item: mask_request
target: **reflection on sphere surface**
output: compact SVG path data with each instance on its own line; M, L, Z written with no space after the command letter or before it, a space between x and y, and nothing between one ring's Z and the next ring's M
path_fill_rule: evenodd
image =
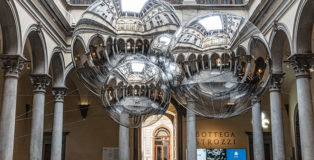
M72 56L74 65L79 78L86 87L97 96L102 99L105 110L111 118L122 125L133 128L142 127L155 123L167 110L170 100L170 84L168 77L174 79L174 83L179 84L175 80L176 76L166 72L164 64L160 63L162 58L167 52L169 40L163 38L155 40L159 35L165 35L170 37L180 27L180 21L173 8L169 3L162 0L149 0L136 8L122 7L125 1L107 0L97 0L84 12L74 31L72 47ZM175 62L171 66L178 67Z
M270 56L268 47L265 39L259 30L253 24L241 17L226 13L209 13L195 18L185 24L175 33L175 37L171 43L169 51L173 59L183 68L184 76L180 86L174 88L174 98L178 101L185 107L193 111L199 115L210 118L226 118L238 115L250 108L252 98L261 96L266 87L270 78Z

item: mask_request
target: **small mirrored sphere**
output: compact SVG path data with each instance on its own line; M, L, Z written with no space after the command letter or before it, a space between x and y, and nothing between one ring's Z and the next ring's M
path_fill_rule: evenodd
M181 26L180 21L173 7L167 2L163 0L149 0L141 2L136 5L127 5L128 1L106 0L96 0L83 14L76 27L73 34L72 49L72 57L74 66L81 81L86 87L103 101L104 107L110 117L122 125L129 127L142 127L156 122L167 109L170 99L170 85L164 63L160 61L160 58L166 55L170 40L168 38ZM153 117L148 121L144 122L148 116Z
M265 39L258 28L244 18L236 15L225 13L209 13L195 18L188 22L177 31L170 45L169 52L176 63L180 65L184 73L184 77L179 86L174 88L174 95L175 99L188 109L193 111L199 115L210 118L226 118L238 115L249 109L251 105L252 98L261 96L265 89L270 79L270 52Z
M102 97L105 108L106 106L111 112L111 117L118 121L123 125L128 126L142 127L144 125L149 125L155 122L155 120L160 118L166 111L168 107L171 98L169 82L165 74L159 67L152 63L147 58L139 54L129 56L122 60L117 67L111 70L105 82ZM128 118L123 118L120 116L124 116L129 114ZM151 116L155 117L152 119L146 120L146 119ZM141 124L142 120L145 120L146 124Z

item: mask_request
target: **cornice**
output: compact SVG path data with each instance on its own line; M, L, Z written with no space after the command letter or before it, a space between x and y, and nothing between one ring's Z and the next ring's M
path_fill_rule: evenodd
M263 32L261 33L265 34L270 30L272 29L273 22L278 20L290 7L295 1L296 0L291 0L281 1L281 2L272 12L268 17L266 21L261 22L260 20L263 18L264 18L266 12L268 12L269 7L276 1L270 0L265 0L267 1L262 1L263 4L260 4L255 10L250 18L250 21L254 23L256 25L260 24L262 25L258 28Z
M25 10L30 13L30 14L36 21L41 23L43 27L55 42L66 52L70 52L70 45L68 45L63 37L56 31L55 26L52 26L50 22L47 19L39 10L32 1L33 0L18 0L18 1Z
M59 8L57 6L54 1L48 0L39 0L41 3L49 13L54 19L55 21L59 26L65 34L65 35L70 36L72 35L73 28L71 27L69 23L61 12Z

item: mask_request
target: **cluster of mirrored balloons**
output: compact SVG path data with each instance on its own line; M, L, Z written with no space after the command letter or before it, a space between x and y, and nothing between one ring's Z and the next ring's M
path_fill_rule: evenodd
M210 13L198 16L181 26L179 19L171 5L162 0L147 1L140 12L127 12L118 7L122 3L112 0L105 1L98 0L85 11L74 32L72 47L72 56L76 71L84 85L101 99L109 116L122 125L135 128L154 124L166 111L172 98L183 106L201 116L211 118L227 118L241 114L250 108L252 98L261 96L270 79L270 53L265 39L257 27L244 18L228 13Z

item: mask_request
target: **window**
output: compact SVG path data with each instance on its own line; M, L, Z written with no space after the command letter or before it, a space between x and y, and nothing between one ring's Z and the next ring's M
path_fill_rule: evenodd
M154 160L170 160L170 134L169 130L163 127L161 127L157 129L154 134L153 144L154 152L153 151L154 155L153 156Z

